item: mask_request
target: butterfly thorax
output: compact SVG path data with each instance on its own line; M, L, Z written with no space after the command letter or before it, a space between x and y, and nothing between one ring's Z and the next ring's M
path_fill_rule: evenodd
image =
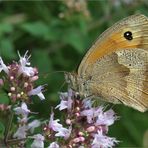
M80 96L85 97L92 96L93 94L91 92L89 87L91 82L89 78L87 79L83 77L83 78L77 74L73 72L74 73L65 73L65 79L68 84L70 88L78 92L79 92Z

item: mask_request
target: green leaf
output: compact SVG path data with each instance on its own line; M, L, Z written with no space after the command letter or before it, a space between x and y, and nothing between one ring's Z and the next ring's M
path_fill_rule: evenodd
M21 28L33 36L38 38L42 38L41 40L43 39L48 41L52 41L57 39L59 36L59 32L54 27L49 25L48 23L48 25L43 22L35 22L33 23L27 23L22 25Z
M2 38L0 41L0 56L3 56L8 59L10 58L11 59L16 57L16 53L14 51L14 46L12 41L8 38Z
M47 35L48 33L48 27L45 23L41 22L34 22L32 23L27 23L22 25L21 28L23 29L32 35L38 37L42 37Z
M51 71L51 62L48 55L48 51L44 50L45 51L39 50L34 50L32 56L33 65L34 63L38 68L40 73L41 72L49 72L50 69Z
M1 23L0 26L0 35L4 34L5 33L9 33L13 31L13 26L9 24L5 23Z
M66 43L74 47L79 53L83 53L85 50L86 46L85 42L85 38L82 33L77 31L78 30L72 29L70 30L69 30L66 32L65 33L61 39Z
M9 104L9 98L7 94L2 92L0 94L0 104Z

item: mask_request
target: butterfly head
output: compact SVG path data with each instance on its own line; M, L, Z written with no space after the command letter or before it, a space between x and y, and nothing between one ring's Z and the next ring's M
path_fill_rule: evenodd
M70 73L66 72L65 75L65 79L70 88L77 92L78 92L81 97L86 97L91 96L91 94L88 87L91 85L87 84L90 82L88 81L87 81L79 76L75 73Z

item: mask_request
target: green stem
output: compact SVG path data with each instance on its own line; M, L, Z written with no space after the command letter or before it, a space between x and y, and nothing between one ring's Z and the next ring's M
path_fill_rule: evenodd
M9 119L8 118L8 123L5 129L5 135L4 133L5 136L4 138L4 142L7 146L8 138L9 138L9 134L11 127L13 119L14 113L12 112L10 112Z

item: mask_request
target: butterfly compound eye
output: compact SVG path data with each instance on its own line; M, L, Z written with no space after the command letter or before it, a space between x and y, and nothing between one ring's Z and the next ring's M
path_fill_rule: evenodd
M130 31L128 31L124 33L124 37L128 40L132 40L133 39L132 32Z

